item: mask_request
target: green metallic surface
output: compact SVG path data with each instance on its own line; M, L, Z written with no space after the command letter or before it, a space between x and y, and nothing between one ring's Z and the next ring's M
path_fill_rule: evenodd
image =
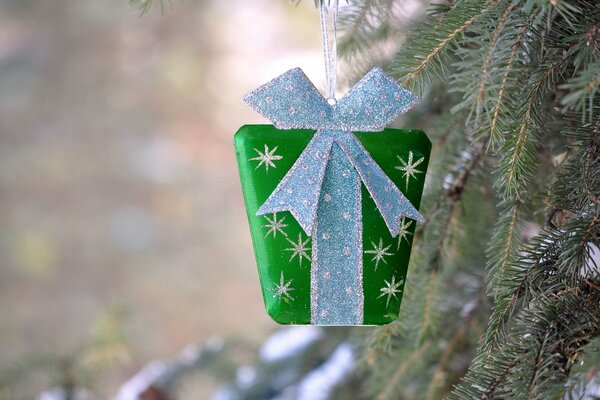
M256 211L269 196L300 155L312 137L314 132L309 130L279 130L271 125L247 125L240 128L234 139L242 187L266 311L279 324L310 324L310 260L303 259L301 265L297 256L290 261L292 252L284 250L292 247L289 241L297 242L300 233L304 241L307 236L289 212L276 213L278 220L284 218L286 238L281 232L264 237L269 228L262 227L272 215L256 216ZM381 288L395 276L396 281L405 281L416 222L411 223L410 233L397 250L398 238L392 238L376 206L363 184L362 194L363 202L363 251L373 249L371 242L377 244L383 238L384 247L392 245L388 251L394 254L385 258L385 263L381 261L376 270L371 254L363 254L364 325L383 325L396 319L400 310L401 293L397 294L398 299L392 298L386 308L386 296L381 297ZM355 133L356 136L381 168L407 197L415 207L419 207L432 144L423 132L393 129L386 129L381 132ZM413 161L425 158L416 168L425 173L418 173L411 181L406 192L406 181L395 167L402 165L397 155L407 162L409 151L413 151ZM269 167L268 173L264 164L257 168L259 161L249 160L258 156L257 150L263 152L266 144L270 150L277 148L274 154L284 157L273 162L277 168ZM286 282L292 279L290 294L295 300L278 299L274 284L279 284L282 271ZM312 247L309 240L307 247Z

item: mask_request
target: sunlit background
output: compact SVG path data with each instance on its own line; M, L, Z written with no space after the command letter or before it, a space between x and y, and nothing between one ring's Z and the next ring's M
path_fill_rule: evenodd
M121 385L151 360L172 358L189 345L218 340L239 343L241 348L255 349L276 327L264 312L231 139L241 124L265 122L242 103L243 94L292 67L301 66L316 83L324 82L318 16L311 0L295 5L283 0L211 0L175 2L161 14L159 7L142 17L123 0L51 0L0 0L0 239L0 387L26 398L35 398L71 373L82 375L104 399L115 395ZM210 377L200 376L188 383L188 398L203 399L218 386Z

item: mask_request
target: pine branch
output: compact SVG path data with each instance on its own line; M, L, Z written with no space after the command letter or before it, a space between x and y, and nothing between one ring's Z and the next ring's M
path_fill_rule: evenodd
M429 400L434 400L437 393L444 383L444 372L447 367L447 365L457 347L464 339L467 332L467 325L462 323L460 328L447 346L441 358L427 390L426 399Z
M140 16L145 14L151 10L153 6L156 2L160 4L161 13L164 13L166 5L171 6L173 0L127 0L130 6L132 6L138 9Z
M447 379L446 376L446 370L449 364L456 352L460 344L464 342L468 333L469 326L473 321L477 314L474 312L477 307L473 307L461 320L460 326L446 347L439 360L439 362L427 389L426 400L434 400L438 391L444 384ZM478 304L483 296L483 290L480 290L477 295L474 301Z
M506 114L506 111L504 107L504 97L508 90L509 76L513 70L514 64L518 51L520 51L525 34L529 31L529 25L524 24L511 48L510 56L509 57L495 103L493 110L493 116L491 120L489 131L490 138L489 147L494 148L501 142L500 138L501 132L501 118L500 120L501 113Z
M340 53L347 57L349 55L362 50L365 44L368 45L373 36L373 31L379 30L377 20L372 22L368 19L369 14L372 14L372 10L375 4L375 0L368 0L355 5L349 6L340 17L340 30L344 33L339 42Z
M431 212L415 237L419 255L418 282L424 290L403 302L416 325L405 324L406 336L392 337L390 347L400 352L415 335L419 340L447 339L454 346L462 328L449 323L456 317L446 309L464 299L454 280L476 281L483 278L460 251L476 253L474 248L447 240L450 232L456 237L460 226L467 231L484 223L479 218L486 213L466 201L463 190L482 190L490 173L497 174L495 189L499 211L488 249L488 293L492 294L494 305L476 356L463 382L455 390L452 398L469 399L494 398L560 398L574 360L598 334L596 309L590 309L600 285L589 264L592 245L599 243L600 143L590 122L597 118L597 74L591 73L600 53L600 3L585 0L556 4L543 0L509 1L482 1L466 0L440 5L392 61L392 71L409 85L427 93L434 105L427 105L426 111L451 109L463 121L462 140L447 125L434 153L444 161L431 164L430 171L452 170L441 179L438 171L428 183L433 193L423 201ZM433 347L425 354L419 377L411 376L411 386L431 399L442 394L439 386L448 381L440 376L446 371L432 368L445 353ZM540 224L539 212L545 205L562 219L550 223L535 237L528 239L523 228ZM406 370L400 379L394 379L397 370L382 368L371 372L378 384L408 380ZM457 351L447 370L458 378L465 372ZM447 287L432 289L432 278L423 272L428 269ZM453 95L440 99L440 88L447 89L446 77ZM430 293L441 293L447 300L438 304ZM435 319L442 322L430 323L433 310L443 309ZM560 114L562 109L577 112L577 118ZM476 321L486 318L486 307L481 307ZM468 217L459 219L459 203ZM461 154L459 163L452 159L453 154ZM474 155L472 164L463 154ZM465 337L465 346L476 345ZM546 197L546 183L553 180Z
M499 4L502 0L485 1L481 0L466 0L456 4L443 18L436 18L429 21L419 28L418 32L425 32L425 34L420 33L411 37L397 55L391 69L394 74L400 77L403 83L422 92L424 84L432 81L433 75L443 76L445 69L443 58L462 37L467 29L491 8Z
M434 313L435 308L433 306L436 302L434 299L436 298L437 286L438 270L434 269L430 274L428 283L426 291L424 309L421 327L418 336L418 343L422 343L426 340L424 339L429 336L432 326L434 318L435 318Z
M482 69L478 92L476 99L477 99L475 107L478 113L479 113L482 107L482 103L486 97L486 86L488 83L490 71L492 64L495 51L501 33L515 4L509 1L505 10L501 17L489 43Z
M543 100L553 87L546 84L554 79L554 76L560 69L564 62L563 57L550 64L547 68L536 71L528 85L532 89L518 107L520 116L517 123L511 128L509 136L505 140L499 152L501 159L497 166L500 172L496 185L502 198L506 200L510 199L523 200L523 195L537 165L538 160L536 154L537 136L543 124L548 121L548 115L542 116Z
M599 241L600 210L593 213L577 214L567 221L565 226L553 228L542 233L525 248L520 251L518 259L508 264L498 294L492 316L478 355L465 380L455 391L455 397L463 399L507 397L518 397L521 392L523 398L545 399L550 391L556 391L567 377L569 364L564 367L560 375L548 375L545 367L558 360L556 354L564 354L561 359L570 360L579 353L585 344L600 334L598 323L600 308L588 309L587 301L597 301L598 291L586 289L585 281L581 275L582 266L589 262L588 242ZM576 144L579 150L571 157L578 161L582 159L581 155L593 151L592 160L599 156L600 148L589 144L596 143L598 130L590 125L582 131L577 130L573 133L579 140ZM572 339L574 326L581 327L579 341L571 342L574 347L556 351L556 346L563 346L563 337ZM565 180L557 173L556 183L566 187L576 182ZM533 347L529 341L523 341L523 337L531 337L539 343ZM561 169L571 171L573 167L571 162L562 164ZM535 334L535 327L544 324L544 329ZM582 210L588 210L590 202L581 205ZM588 196L584 190L578 189L579 196ZM580 319L576 322L572 321L562 322L566 318ZM528 377L527 385L522 384L524 375ZM557 196L558 191L553 189L550 196ZM588 330L596 325L597 330Z
M431 345L431 341L426 341L413 351L409 356L399 363L390 379L380 392L376 399L379 400L387 400L391 398L393 392L403 377L409 369L413 367L414 363L422 357L423 353L427 351Z
M600 62L596 62L590 64L576 76L571 79L566 83L559 87L570 92L560 101L566 110L573 110L581 112L584 121L593 119L594 99L598 92L600 85Z
M508 209L502 211L496 223L491 241L486 252L488 256L488 286L490 294L493 294L499 283L504 281L506 269L516 254L516 250L520 242L520 238L519 234L522 203L518 200L508 204ZM502 209L506 206L501 205Z

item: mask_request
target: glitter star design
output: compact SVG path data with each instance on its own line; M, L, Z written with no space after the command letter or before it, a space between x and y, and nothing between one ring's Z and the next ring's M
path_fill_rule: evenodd
M284 156L276 155L275 152L279 146L275 146L271 151L268 147L265 143L264 148L264 153L259 150L255 148L253 149L259 156L249 159L255 161L259 161L259 162L255 169L257 169L264 164L266 168L266 172L268 173L269 166L270 167L276 168L274 161L281 160Z
M398 236L397 251L400 247L403 240L405 240L407 244L411 245L410 244L408 237L413 235L409 230L410 227L413 222L412 219L405 223L405 218L403 217L402 219L400 228Z
M405 162L398 154L397 157L403 165L399 166L394 167L394 168L403 172L402 178L406 178L406 190L408 190L409 181L412 177L416 179L416 174L424 172L415 168L424 161L424 157L422 157L413 163L413 152L409 150L408 162Z
M375 261L375 270L377 270L378 265L380 261L382 261L387 264L385 257L393 255L393 253L386 252L390 249L391 245L384 247L382 238L381 237L377 246L372 240L371 243L374 249L370 250L366 250L365 253L369 254L373 254L372 262Z
M384 279L386 286L380 289L381 294L377 297L380 298L387 295L386 308L389 306L389 302L392 296L398 301L396 294L402 291L399 287L404 283L403 279L395 283L395 277L393 275L391 283Z
M272 219L267 216L264 217L267 221L267 224L261 226L261 228L270 228L267 232L264 237L266 238L271 232L275 238L279 231L283 236L287 237L287 233L282 229L289 225L285 224L284 225L285 217L284 217L277 221L277 215L275 212Z
M305 258L309 261L311 261L311 257L307 253L311 248L306 246L310 240L309 236L304 242L302 239L302 234L300 231L298 238L298 242L296 243L288 239L287 240L292 246L291 248L283 249L286 251L291 251L292 255L289 261L291 262L297 255L299 260L299 265L301 268L303 258Z
M267 288L271 291L275 291L273 298L278 297L279 301L283 300L284 302L289 303L289 301L295 301L294 297L291 296L289 292L295 290L295 289L291 287L292 279L286 282L285 280L283 271L281 271L280 279L279 284L275 283L274 282L275 288Z

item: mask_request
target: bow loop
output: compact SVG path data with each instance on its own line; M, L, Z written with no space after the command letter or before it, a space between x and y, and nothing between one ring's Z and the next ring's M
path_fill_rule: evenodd
M273 122L276 127L280 129L320 129L331 117L332 111L331 107L300 68L294 68L254 90L244 97L244 101L256 111Z
M381 131L391 122L417 104L418 100L416 96L408 90L401 87L391 78L385 75L381 68L375 67L366 75L343 97L336 103L334 115L336 121L348 131Z

